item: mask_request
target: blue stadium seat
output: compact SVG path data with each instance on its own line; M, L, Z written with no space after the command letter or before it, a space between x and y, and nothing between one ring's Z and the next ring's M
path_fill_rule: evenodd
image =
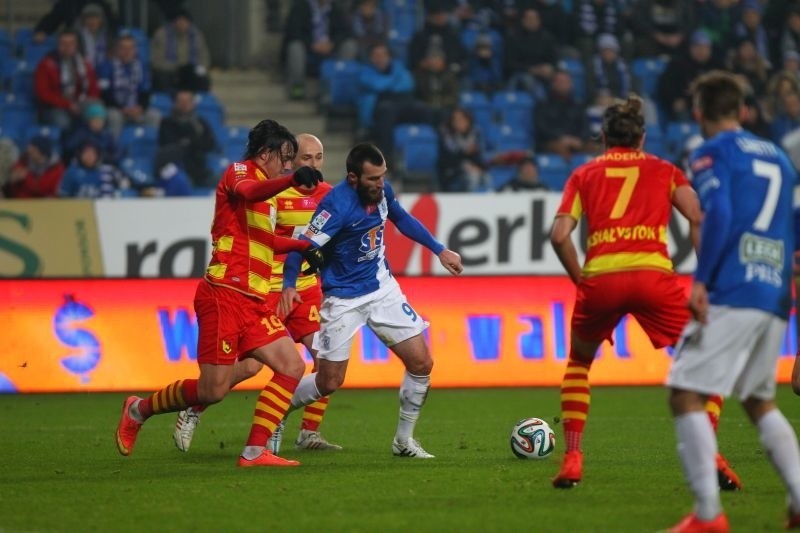
M563 190L564 185L569 176L570 170L568 162L559 155L542 153L536 156L536 161L539 172L540 180L548 186L553 191Z
M224 155L210 153L206 155L206 165L214 177L220 177L231 164L232 160Z
M579 59L563 59L559 61L558 67L569 73L573 80L574 91L576 99L581 102L585 102L587 97L587 84L586 73L583 65Z
M34 88L34 76L35 64L23 59L21 60L12 61L10 76L10 84L11 92L19 98L33 102L35 93Z
M238 126L225 127L223 137L218 140L224 156L233 161L237 161L241 159L247 145L249 131L247 128Z
M580 166L587 163L596 157L590 154L582 154L575 154L569 163L569 169L570 173L572 172Z
M530 135L524 130L520 128L515 128L506 124L501 124L493 127L489 130L487 139L488 143L487 147L489 152L522 151L531 150L533 146L533 142Z
M26 143L34 137L37 136L44 136L50 139L55 143L56 147L60 146L61 134L61 130L57 126L33 124L27 127L24 133L24 137L23 141Z
M152 126L125 126L121 132L118 141L120 148L125 155L132 158L154 158L158 147L158 129Z
M665 144L664 135L659 127L656 126L651 128L647 128L645 136L644 150L649 153L658 157L667 158L667 150Z
M513 179L516 173L517 167L516 165L497 165L488 167L488 172L492 179L492 186L493 190L500 190Z
M504 55L504 40L501 34L496 30L471 27L468 27L461 31L461 42L465 50L470 51L474 49L476 41L480 35L487 35L491 41L493 53L494 52L493 56L502 63Z
M680 157L685 147L687 139L693 135L701 133L699 127L695 122L668 122L665 131L665 148L668 159L672 161L677 161Z
M225 118L224 107L212 93L207 92L205 93L198 93L196 97L196 112L209 123L219 144L224 126Z
M361 67L360 62L348 60L326 60L321 63L320 71L321 89L323 93L323 105L329 110L339 111L350 110L354 113L360 90L358 80Z
M651 58L639 58L632 61L631 66L631 72L635 82L636 90L643 95L652 97L655 93L658 81L667 64L667 60L660 58L655 57Z
M146 184L150 184L154 182L154 163L153 159L145 157L126 157L120 161L120 167L137 185L141 186Z
M159 111L164 118L171 113L173 106L173 99L168 93L160 92L153 92L150 97L149 106L154 109Z
M479 126L482 131L487 134L491 129L493 125L493 110L492 105L484 93L476 91L462 91L459 96L459 101L460 105L471 112L475 123Z
M394 147L397 154L396 160L400 167L407 175L423 177L431 177L435 176L438 159L438 134L434 128L425 124L407 124L394 127Z
M513 129L523 131L531 135L533 131L533 123L534 101L531 95L527 92L511 91L503 91L495 93L492 99L492 103L498 122L512 127Z
M393 56L396 59L407 65L408 59L408 46L419 25L419 11L418 13L416 2L412 0L387 0L384 4L384 12L388 19L388 43Z
M21 145L24 141L28 126L36 123L36 111L30 100L18 98L15 94L7 94L4 99L0 108L0 125L7 135L17 141L17 145Z

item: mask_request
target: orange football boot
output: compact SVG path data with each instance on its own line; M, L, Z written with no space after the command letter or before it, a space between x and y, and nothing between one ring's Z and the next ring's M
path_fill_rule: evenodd
M293 467L301 465L299 461L282 458L274 454L265 448L261 454L254 459L250 460L240 456L238 460L238 467L270 466L277 467Z
M572 488L580 482L582 475L582 452L578 450L572 450L565 453L560 471L557 476L553 478L552 483L555 488Z

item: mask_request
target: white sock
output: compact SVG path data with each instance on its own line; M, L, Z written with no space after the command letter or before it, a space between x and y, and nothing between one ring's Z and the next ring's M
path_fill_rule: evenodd
M700 520L712 520L722 512L716 470L715 458L717 451L717 441L707 413L703 412L691 412L675 417L675 424L678 441L678 452L683 468L685 477L695 498L695 512Z
M422 376L413 375L406 371L403 378L399 391L400 404L399 419L395 438L399 442L404 442L413 436L414 428L418 418L421 409L425 402L430 385L430 375Z
M245 446L241 456L248 460L253 460L262 454L265 448L260 446Z
M141 414L139 410L139 403L143 400L139 399L130 404L128 414L137 422L141 424L144 423L145 419Z
M800 449L795 431L780 410L773 409L761 417L757 424L760 435L760 441L768 456L787 488L789 503L794 514L800 513Z
M310 404L320 399L322 396L319 391L316 384L316 379L317 373L315 372L302 377L295 390L287 413Z

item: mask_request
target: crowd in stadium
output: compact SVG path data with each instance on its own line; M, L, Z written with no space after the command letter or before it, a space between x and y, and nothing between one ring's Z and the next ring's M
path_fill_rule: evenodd
M282 20L283 43L280 54L289 99L318 99L331 124L341 117L352 117L354 140L372 140L390 156L391 169L397 180L421 182L429 191L560 190L570 171L601 150L598 136L602 111L612 100L634 92L644 97L647 120L646 150L680 164L699 137L686 91L696 75L720 67L742 75L749 85L747 128L782 145L792 155L800 150L800 5L791 0L424 0L293 0ZM0 34L0 74L4 91L0 105L0 179L5 197L182 195L208 193L226 163L240 156L248 127L225 127L223 106L209 89L207 40L186 9L168 12L165 24L149 35L136 28L119 28L107 1L80 1L81 10L53 10L35 27ZM320 91L310 90L309 78L319 79Z

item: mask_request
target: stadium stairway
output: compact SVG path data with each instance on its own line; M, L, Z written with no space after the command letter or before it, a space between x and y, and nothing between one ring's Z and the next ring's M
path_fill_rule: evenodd
M283 84L263 70L258 69L226 70L214 69L212 73L212 90L225 107L226 126L243 126L250 128L263 118L271 118L285 125L295 134L305 132L317 135L323 141L325 152L325 162L324 175L329 182L336 183L345 177L345 162L347 151L352 147L352 138L350 134L339 132L326 133L324 117L318 112L316 105L313 101L294 101L288 99Z

